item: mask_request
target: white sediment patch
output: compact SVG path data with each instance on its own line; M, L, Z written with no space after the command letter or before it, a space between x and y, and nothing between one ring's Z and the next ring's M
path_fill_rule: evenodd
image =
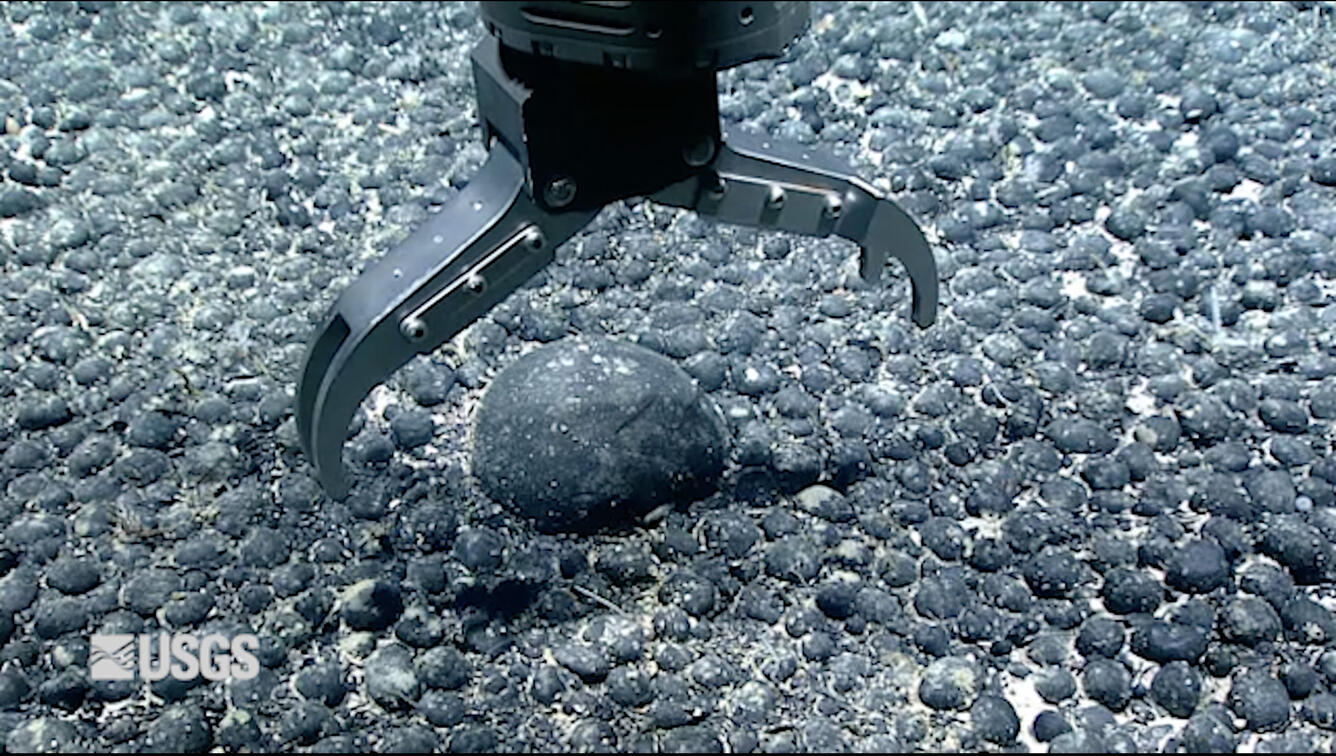
M1058 278L1060 282L1060 291L1067 298L1071 299L1091 295L1086 286L1085 276L1080 272L1076 271L1059 271Z
M1043 711L1053 707L1042 699L1035 688L1035 674L1021 680L1008 674L1003 689L1004 696L1013 706L1021 725L1017 741L1025 746L1030 753L1044 753L1048 749L1034 737L1032 725L1036 717Z
M1148 390L1149 381L1144 378L1140 378L1129 387L1126 403L1127 409L1138 416L1153 415L1157 405L1157 399Z
M1231 199L1242 199L1254 201L1260 200L1263 185L1250 179L1242 179L1226 196Z

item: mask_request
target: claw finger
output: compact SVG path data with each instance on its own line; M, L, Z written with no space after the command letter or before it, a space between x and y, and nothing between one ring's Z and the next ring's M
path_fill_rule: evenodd
M884 198L879 201L865 238L860 271L865 280L873 280L885 265L888 253L903 264L910 278L912 299L911 316L917 327L926 328L935 322L939 295L936 263L930 246L919 227L900 207ZM870 279L868 271L875 271Z
M595 216L590 210L550 214L538 208L523 190L523 174L513 155L498 147L475 178L450 205L357 279L342 295L309 350L298 391L297 423L302 445L315 468L318 480L332 496L339 497L348 491L342 468L342 449L353 413L369 393L418 353L430 353L498 303L553 259L555 248Z
M418 352L429 353L469 323L464 321L451 331L439 327L429 338L408 339L399 327L404 317L435 297L477 261L479 254L495 237L508 213L513 211L522 194L523 175L515 159L503 149L494 150L476 177L450 204L359 277L337 300L309 348L297 390L296 419L300 442L316 470L317 478L332 496L341 496L348 490L342 471L341 451L353 413L372 388L392 374Z
M298 428L307 454L315 469L316 477L331 497L340 498L347 492L347 484L342 471L342 448L352 416L360 402L383 377L358 368L368 341L367 332L354 336L340 314L335 314L314 344L299 392Z

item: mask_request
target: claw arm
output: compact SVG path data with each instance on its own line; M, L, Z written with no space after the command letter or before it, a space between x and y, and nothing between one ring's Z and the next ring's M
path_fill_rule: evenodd
M711 169L672 185L651 196L660 203L688 208L725 222L824 237L833 234L853 241L861 247L860 275L866 280L875 282L890 255L904 264L912 285L912 319L921 328L934 323L938 300L937 270L930 247L920 229L903 210L861 179L838 171L810 166L813 155L782 156L768 143L739 134L728 139L752 143L745 146L721 145Z
M594 212L551 213L538 208L523 190L524 175L517 159L499 144L476 176L447 206L366 272L342 293L310 347L298 388L296 419L300 440L323 486L331 496L342 496L348 489L342 473L342 447L354 412L373 387L387 379L417 353L430 353L496 304L553 259L554 249L592 219Z

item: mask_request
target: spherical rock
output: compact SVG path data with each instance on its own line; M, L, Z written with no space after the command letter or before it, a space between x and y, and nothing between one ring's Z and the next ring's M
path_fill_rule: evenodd
M146 745L146 751L154 753L206 753L213 744L213 735L202 711L193 704L175 705L165 710L149 727Z
M976 665L967 658L959 657L944 657L930 663L924 672L919 690L920 700L929 707L938 711L953 710L964 710L972 704L979 693L980 681L980 672Z
M5 749L10 753L72 753L81 746L75 726L55 717L38 717L27 721L14 727L9 733L4 743Z
M986 741L1000 745L1007 745L1015 741L1020 729L1019 719L1011 703L1002 697L994 695L983 695L978 698L971 709L970 714L971 723L976 733Z
M1197 704L1201 693L1202 685L1201 676L1189 663L1180 660L1171 662L1162 667L1154 676L1150 690L1153 700L1174 716L1184 718L1191 715Z
M520 358L497 376L483 398L476 417L473 469L488 495L532 517L543 530L586 529L600 526L613 516L642 514L660 505L706 492L722 469L726 454L726 428L721 414L684 371L668 359L636 345L600 338L575 338L542 347Z
M1287 690L1279 680L1263 671L1249 671L1235 680L1229 692L1229 704L1234 713L1246 721L1248 729L1258 732L1272 731L1284 728L1290 721L1290 702Z
M358 583L347 589L342 601L341 613L348 626L356 630L378 631L390 626L403 611L403 602L399 586L383 581L370 579Z
M1228 576L1228 565L1222 548L1211 540L1195 540L1175 551L1166 570L1166 581L1170 587L1189 593L1207 593L1224 583Z
M391 644L376 650L365 662L363 670L368 695L383 707L391 710L411 705L419 696L421 685L413 666L412 652L406 647L399 644Z
M1127 704L1131 695L1131 676L1125 666L1116 661L1104 658L1097 658L1086 665L1082 677L1082 683L1086 694L1092 699L1116 711L1121 711Z
M1044 710L1035 718L1032 729L1036 740L1042 743L1047 743L1064 734L1072 731L1071 726L1061 714L1054 710Z

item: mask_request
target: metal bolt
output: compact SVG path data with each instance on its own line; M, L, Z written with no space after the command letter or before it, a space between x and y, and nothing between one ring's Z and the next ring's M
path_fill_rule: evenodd
M574 200L577 190L577 186L574 180L567 176L556 176L549 181L544 190L544 200L551 207L558 208L567 206Z
M723 199L727 190L727 184L723 178L716 175L713 180L713 182L707 191L710 198L717 201Z
M486 287L486 280L482 275L475 273L468 276L465 283L468 288L476 294L484 291Z
M824 212L828 218L837 219L841 216L843 207L843 200L837 195L828 195L827 198Z
M545 243L545 239L541 231L535 227L530 227L526 233L525 241L531 249L536 250L541 249Z
M766 202L767 207L771 209L779 209L783 207L786 196L784 189L778 186L771 186L769 190Z
M683 160L690 167L697 168L705 166L714 158L716 150L715 141L712 136L706 135L683 148Z
M419 319L411 317L401 321L400 328L401 335L410 342L418 342L424 339L427 334L427 327L425 323Z

